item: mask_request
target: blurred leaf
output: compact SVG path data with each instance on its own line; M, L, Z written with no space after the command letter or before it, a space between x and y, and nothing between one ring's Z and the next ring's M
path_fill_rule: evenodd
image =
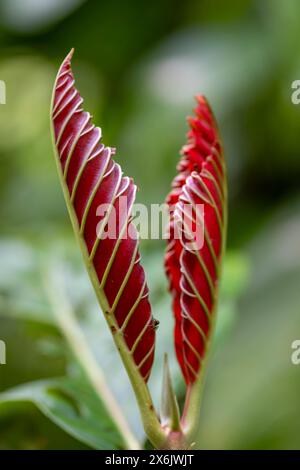
M7 404L7 413L1 414L0 427L0 450L81 450L86 450L91 448L74 438L64 431L50 420L34 405L30 403L15 403Z
M51 83L53 72L51 65L44 59L38 56L27 55L12 57L2 62L1 67L1 78L6 84L6 104L0 108L0 120L1 136L0 149L3 151L12 151L17 149L30 159L30 155L26 153L26 146L35 139L38 139L48 126L48 108L44 105L49 102L51 94ZM30 119L26 119L23 117L33 114L38 118ZM20 86L20 74L22 77L22 86Z
M120 435L113 422L108 415L104 406L95 393L84 380L77 380L69 378L60 378L43 381L34 382L15 388L4 393L0 394L0 415L13 410L14 403L25 402L32 402L42 413L68 433L80 441L96 449L125 449L124 444Z

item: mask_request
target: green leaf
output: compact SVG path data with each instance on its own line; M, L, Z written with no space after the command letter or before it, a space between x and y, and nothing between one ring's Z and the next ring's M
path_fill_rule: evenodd
M122 438L114 423L108 414L104 405L97 396L91 387L83 379L61 378L34 382L22 385L0 394L0 415L11 410L11 405L18 403L29 402L35 405L43 414L57 425L75 438L95 449L110 450L126 448Z
M49 304L44 294L41 283L40 254L40 250L32 244L23 241L19 239L4 239L2 238L0 242L0 256L3 261L0 276L0 315L18 318L26 320L37 321L43 324L53 324L53 316L49 308Z

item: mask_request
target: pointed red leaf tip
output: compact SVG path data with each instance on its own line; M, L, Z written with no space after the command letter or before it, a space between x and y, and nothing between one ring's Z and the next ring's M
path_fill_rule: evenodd
M165 268L173 301L173 309L175 320L175 329L174 334L176 355L187 384L193 383L198 377L206 351L212 325L217 294L219 272L225 233L226 187L225 164L221 145L215 120L206 99L202 96L196 96L197 104L194 117L187 118L190 127L187 144L182 148L180 161L177 167L178 173L173 182L171 191L167 198L170 212L170 221L168 229L168 242L165 260ZM193 245L198 231L202 230L203 244ZM198 208L200 203L204 209L204 219ZM194 236L190 234L193 227Z
M82 109L83 100L74 85L74 79L71 67L72 50L62 64L55 82L52 112L54 135L63 181L67 188L67 196L74 211L78 232L84 239L89 260L93 264L99 283L99 289L104 293L110 308L108 314L114 316L117 327L121 332L136 365L146 382L149 377L154 357L155 333L144 270L140 264L140 257L136 230L131 220L131 210L135 199L136 187L131 179L123 175L120 166L111 158L115 151L101 143L101 129L92 123L90 114ZM117 211L121 204L121 196L126 198L127 210L120 213L114 238L100 236L110 224L113 211L97 216L97 208L102 204L111 204Z

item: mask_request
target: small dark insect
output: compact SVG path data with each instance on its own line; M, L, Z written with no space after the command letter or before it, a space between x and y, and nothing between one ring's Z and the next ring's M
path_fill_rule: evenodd
M158 330L157 329L160 323L159 320L158 320L154 318L153 318L152 322L152 326L154 330Z

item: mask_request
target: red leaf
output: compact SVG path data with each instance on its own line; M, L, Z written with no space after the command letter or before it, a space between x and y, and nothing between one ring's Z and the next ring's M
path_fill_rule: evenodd
M198 376L211 334L214 311L217 298L218 279L225 234L226 187L225 164L216 124L209 106L204 97L198 96L195 116L188 119L190 130L188 134L188 143L182 149L182 156L177 168L178 173L173 182L171 191L167 199L170 211L170 218L168 244L165 259L165 268L173 301L173 310L175 318L175 329L174 334L176 355L187 384L194 382ZM195 242L201 231L204 237L202 246L195 246ZM202 204L204 209L204 220L199 210L196 205Z
M155 334L144 271L140 264L140 259L136 229L131 220L132 206L135 200L136 188L132 180L122 174L121 167L112 160L113 149L106 147L100 142L101 130L92 123L90 114L82 109L83 100L74 85L74 80L71 68L72 51L64 61L57 76L54 89L52 116L55 144L57 150L59 170L67 202L74 228L84 247L84 257L88 268L93 270L96 280L96 294L105 300L104 304L108 306L105 314L110 317L110 324L113 334L121 334L136 365L146 382L149 377L154 357ZM103 237L114 218L113 207L120 216L117 220L115 237ZM108 210L98 215L96 210L103 204L108 204ZM121 205L125 201L127 205L126 209Z

